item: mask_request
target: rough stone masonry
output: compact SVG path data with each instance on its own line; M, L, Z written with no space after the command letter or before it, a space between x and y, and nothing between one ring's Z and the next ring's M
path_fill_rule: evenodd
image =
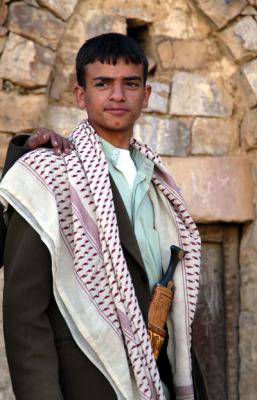
M26 0L20 1L0 0L0 168L2 168L9 139L15 134L22 132L31 132L40 125L51 127L66 135L81 118L81 113L73 103L72 88L74 81L74 56L84 40L97 34L111 31L130 34L142 44L150 61L150 78L153 88L152 100L135 127L137 137L150 143L159 152L166 157L167 164L181 187L194 217L198 223L216 222L239 223L243 229L240 254L241 285L240 290L239 345L240 358L239 400L256 400L257 386L257 261L257 218L256 214L257 146L256 126L257 108L257 2L252 0L158 0L66 0ZM13 400L4 352L2 334L0 344L0 400ZM0 281L2 286L2 271Z

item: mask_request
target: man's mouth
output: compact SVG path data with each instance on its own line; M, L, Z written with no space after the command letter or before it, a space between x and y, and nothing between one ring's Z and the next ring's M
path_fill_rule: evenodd
M103 110L113 115L121 115L126 114L129 110L128 108L124 107L107 107Z

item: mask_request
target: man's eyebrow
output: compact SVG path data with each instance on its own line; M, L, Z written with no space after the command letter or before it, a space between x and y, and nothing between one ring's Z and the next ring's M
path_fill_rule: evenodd
M103 76L100 76L92 78L92 80L110 81L114 80L116 78L114 77ZM128 75L130 76L125 76L123 79L126 81L133 80L142 81L142 78L140 76L136 75Z
M93 80L97 80L106 81L110 81L114 79L114 78L109 77L105 76L99 76L91 79Z
M124 80L127 80L125 81L129 80L133 80L142 81L142 78L140 76L136 75L132 75L130 76L124 77Z

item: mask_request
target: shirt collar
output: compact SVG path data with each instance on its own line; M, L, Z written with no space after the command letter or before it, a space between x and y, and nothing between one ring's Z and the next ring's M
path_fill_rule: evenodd
M152 161L145 157L142 153L135 149L131 147L130 146L130 151L131 157L135 164L137 169L138 173L142 179L146 179L150 183L153 174L154 164ZM120 149L116 147L115 148L112 144L101 137L99 137L101 142L103 151L108 162L110 163L115 167L116 167L119 157L120 153Z
M112 144L105 140L101 137L99 137L101 142L103 151L108 162L109 162L114 166L116 166L118 161L120 152L119 148L114 147Z

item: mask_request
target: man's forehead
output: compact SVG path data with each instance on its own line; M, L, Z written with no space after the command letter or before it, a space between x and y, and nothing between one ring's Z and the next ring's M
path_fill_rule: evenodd
M85 67L85 72L87 77L93 78L99 76L103 76L115 78L120 78L128 76L138 76L143 79L143 64L135 64L131 62L127 63L124 59L119 59L116 64L98 61L98 60L92 63L87 64Z

